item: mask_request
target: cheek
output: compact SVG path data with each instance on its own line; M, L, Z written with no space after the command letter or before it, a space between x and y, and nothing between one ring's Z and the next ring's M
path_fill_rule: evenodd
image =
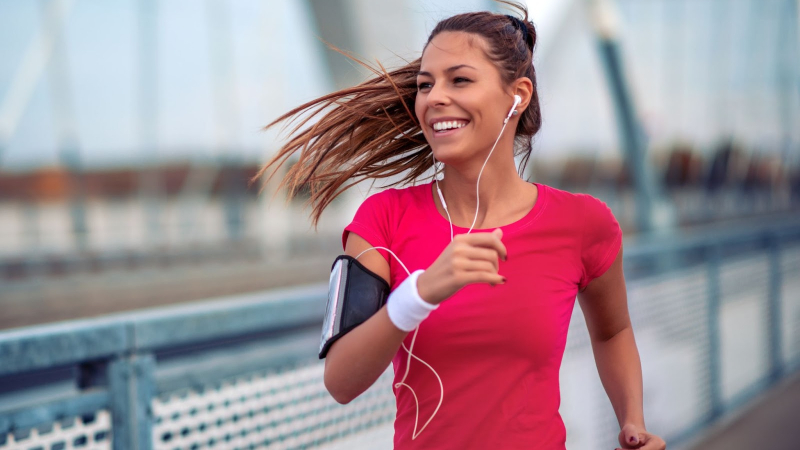
M491 96L487 96L482 99L481 100L480 104L476 104L475 106L482 128L494 129L495 126L502 126L502 122L505 118L505 114L509 111L503 111L499 101L495 98ZM496 129L499 133L499 128Z
M415 104L414 108L416 117L421 125L424 121L424 114L425 110L424 101L423 102L418 93L415 99Z

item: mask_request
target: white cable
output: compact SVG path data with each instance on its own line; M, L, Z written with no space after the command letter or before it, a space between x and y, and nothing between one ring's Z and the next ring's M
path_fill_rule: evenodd
M389 249L384 247L377 246L375 247L371 247L363 251L356 256L355 259L357 259L366 252L370 250L376 249L380 249L384 250L388 252L394 256L405 271L410 275L410 271L408 269L394 252Z
M419 327L414 328L414 333L409 349L401 342L402 348L407 351L408 355L405 372L400 382L395 383L394 387L397 388L404 386L409 389L414 397L416 406L416 410L414 430L412 434L413 441L429 424L440 408L443 402L443 396L444 392L443 385L441 378L435 370L427 363L412 353ZM434 412L419 431L417 430L419 415L419 401L413 389L405 381L409 372L411 359L412 357L419 361L430 369L436 377L440 386L440 400ZM400 264L410 277L411 273L393 251L385 247L376 246L365 250L358 254L355 259L357 259L367 251L375 249L381 249L390 253Z
M436 162L435 157L432 152L431 154L434 162L434 177L436 184L437 192L443 207L447 215L450 228L450 232L451 242L453 241L454 235L453 226L451 218L445 201L441 190L439 186L439 180L437 176L436 166Z
M479 200L480 202L479 193L479 188L480 178L485 167L492 153L500 139L506 126L508 121L508 116L504 121L503 126L499 135L495 142L480 171L476 184L476 210L472 225L471 226L467 233L468 234L471 232L475 225L477 219L479 208Z
M415 355L412 354L411 350L413 348L418 332L418 327L414 335L410 348L406 348L404 344L401 343L402 348L406 350L409 356L406 367L406 371L401 381L395 384L395 388L399 388L401 385L407 387L414 395L416 406L416 410L414 432L412 435L412 441L426 428L438 411L443 402L443 384L441 379L437 372L427 363ZM410 363L410 359L412 356L417 360L429 368L434 374L439 382L441 395L439 402L432 415L418 432L416 430L418 424L419 410L419 404L416 396L413 390L409 385L405 384L405 380L408 374Z
M501 131L491 149L479 173L476 185L476 212L471 226L466 234L470 234L474 227L476 222L479 210L479 186L481 175L499 140L501 138L508 121L508 116L504 121ZM436 182L437 191L439 195L443 208L447 214L450 227L451 243L454 237L452 220L451 218L441 190L439 186L435 165L436 161L432 152L432 156L434 161L434 178Z

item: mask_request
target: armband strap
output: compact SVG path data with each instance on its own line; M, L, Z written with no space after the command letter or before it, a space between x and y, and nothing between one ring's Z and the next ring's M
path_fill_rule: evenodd
M409 332L414 330L432 311L439 307L423 300L419 295L417 285L418 278L425 270L418 270L413 272L389 295L388 300L387 311L390 319L397 328Z
M319 358L323 359L334 342L378 312L385 303L390 290L389 286L383 278L366 268L354 258L348 255L340 255L335 260L332 266L329 282L328 301L323 323L319 352Z

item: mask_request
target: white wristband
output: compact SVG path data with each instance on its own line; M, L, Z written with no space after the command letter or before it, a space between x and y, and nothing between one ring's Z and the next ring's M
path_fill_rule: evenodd
M400 329L409 332L415 329L430 313L439 306L431 304L423 300L419 295L417 287L417 279L425 270L417 270L409 275L389 296L387 300L387 312L392 323Z

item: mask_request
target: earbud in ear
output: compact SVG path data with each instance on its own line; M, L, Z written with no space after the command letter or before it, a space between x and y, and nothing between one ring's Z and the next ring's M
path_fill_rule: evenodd
M520 95L514 95L514 102L507 116L504 121L504 125L512 115L517 115L518 113L515 108L516 108L519 103L521 103L522 99Z
M521 103L522 99L521 96L517 95L514 95L514 103L512 107L512 110L515 116L517 112L516 109L516 108L519 103Z

